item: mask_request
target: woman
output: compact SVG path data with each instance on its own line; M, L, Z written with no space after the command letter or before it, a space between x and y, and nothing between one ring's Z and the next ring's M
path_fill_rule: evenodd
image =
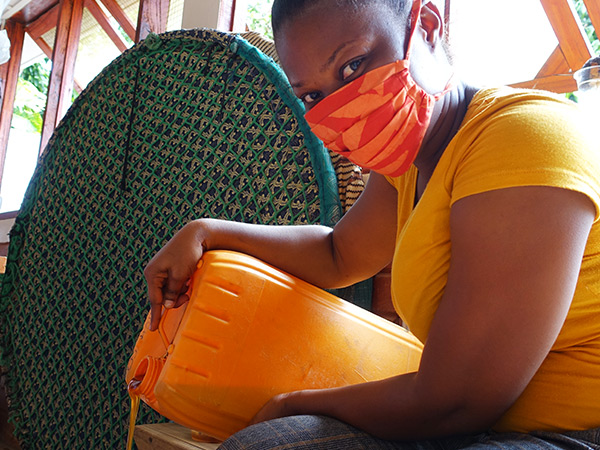
M305 103L309 125L328 147L373 170L365 192L334 229L317 226L269 227L202 219L189 223L154 257L145 270L156 328L161 307L174 307L186 301L185 286L204 250L229 249L251 254L323 288L345 286L374 275L392 260L393 298L396 309L425 346L419 371L384 380L340 388L294 392L275 397L255 416L254 425L228 439L222 448L375 448L495 446L549 448L600 448L600 372L600 158L582 129L574 105L544 93L498 89L477 90L453 78L445 49L443 21L436 5L385 0L276 0L273 7L275 42L284 69L297 96Z

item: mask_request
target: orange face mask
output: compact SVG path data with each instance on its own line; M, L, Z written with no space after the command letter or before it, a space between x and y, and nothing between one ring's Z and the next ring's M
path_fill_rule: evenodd
M411 13L411 30L405 59L374 69L327 96L311 109L305 117L315 135L321 139L327 148L346 157L359 166L371 169L385 175L398 176L406 172L414 160L420 148L431 117L435 102L451 89L449 84L442 93L432 95L424 91L413 79L409 70L410 44L420 15L421 1L415 0Z

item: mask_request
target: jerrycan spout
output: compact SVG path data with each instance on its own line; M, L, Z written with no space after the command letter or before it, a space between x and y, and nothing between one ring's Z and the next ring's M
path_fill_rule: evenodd
M148 356L141 360L135 371L134 376L128 384L128 390L131 396L137 396L152 407L156 407L156 398L154 393L154 389L161 373L165 363L165 359Z

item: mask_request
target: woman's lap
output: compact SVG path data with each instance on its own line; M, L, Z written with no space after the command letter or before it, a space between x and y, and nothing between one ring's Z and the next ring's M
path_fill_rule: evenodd
M261 423L242 430L231 437L220 446L218 450L283 450L287 449L304 450L456 450L460 449L479 450L600 450L600 429L578 432L560 433L538 432L529 434L517 433L486 433L473 436L414 442L397 442L378 439L347 424L328 417L316 416L293 416Z

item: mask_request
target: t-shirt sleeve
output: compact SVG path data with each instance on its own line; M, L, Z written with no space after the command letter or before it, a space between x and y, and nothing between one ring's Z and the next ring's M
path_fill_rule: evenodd
M600 216L600 150L597 139L593 139L591 127L577 106L566 101L541 96L526 101L516 102L499 109L482 123L478 124L463 137L463 142L457 144L465 149L458 156L452 179L448 181L451 192L451 204L467 196L502 188L524 186L553 186L581 192L592 200L596 209L596 222Z

